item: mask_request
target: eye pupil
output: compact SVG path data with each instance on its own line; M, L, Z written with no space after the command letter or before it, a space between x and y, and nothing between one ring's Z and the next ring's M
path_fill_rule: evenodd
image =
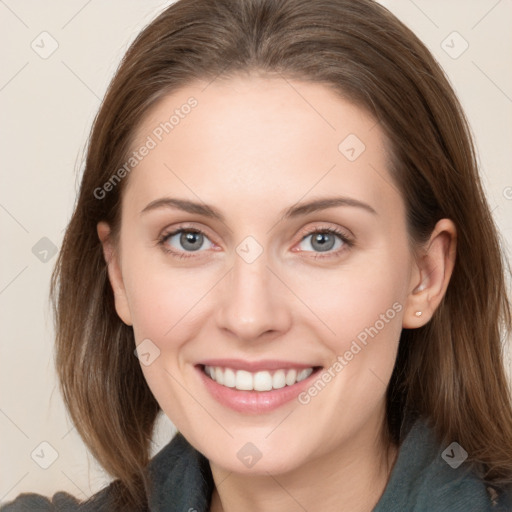
M184 249L188 250L193 251L200 249L203 244L203 234L196 232L183 232L180 237L180 243Z
M317 233L313 238L312 242L312 246L316 249L320 251L327 251L331 250L335 243L335 237L328 233ZM320 244L316 246L315 244Z

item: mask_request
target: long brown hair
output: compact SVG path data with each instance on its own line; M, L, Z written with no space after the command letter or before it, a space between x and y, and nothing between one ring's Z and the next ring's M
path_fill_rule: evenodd
M145 509L144 470L149 458L149 444L159 407L145 381L135 355L133 331L117 317L96 224L106 220L115 231L119 227L122 192L129 176L99 199L97 191L125 163L133 135L149 108L165 95L199 79L210 80L250 71L324 84L373 114L389 140L390 170L406 202L409 235L415 243L426 240L439 218L452 218L458 230L456 265L445 296L430 322L420 329L403 329L398 357L388 390L388 427L395 437L404 409L413 409L431 421L440 440L458 440L486 481L500 486L512 483L512 413L510 392L503 363L502 344L511 329L511 317L504 279L506 264L500 249L499 239L479 178L471 136L461 107L441 68L418 38L382 6L370 0L180 0L161 13L133 42L111 83L95 121L89 141L85 169L75 210L66 233L52 281L57 330L56 365L66 405L82 438L105 469L116 478L125 508Z

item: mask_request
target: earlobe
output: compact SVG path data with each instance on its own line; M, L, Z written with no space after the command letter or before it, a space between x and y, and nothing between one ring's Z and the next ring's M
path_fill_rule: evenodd
M428 323L445 295L455 265L456 251L456 226L450 219L441 219L436 225L425 247L416 257L415 270L412 274L411 285L411 291L408 296L403 321L403 328L418 328Z
M97 233L102 245L104 257L107 266L108 276L114 295L116 312L123 322L128 325L132 325L131 315L124 285L118 254L110 235L111 231L110 226L105 222L99 222L97 225Z

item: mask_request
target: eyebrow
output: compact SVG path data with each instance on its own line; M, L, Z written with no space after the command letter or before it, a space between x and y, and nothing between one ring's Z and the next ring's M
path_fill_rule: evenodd
M282 219L293 218L329 208L342 206L357 207L376 215L376 210L368 204L353 198L336 196L318 199L290 207L282 212ZM224 223L226 218L215 208L209 205L192 201L174 198L164 197L151 202L140 212L143 214L155 210L163 208L176 208L192 214L198 214L210 218L216 219Z
M330 208L342 206L358 207L367 211L377 216L376 210L368 204L356 199L347 197L338 197L331 197L314 200L298 205L293 206L285 210L283 214L284 218L291 218Z

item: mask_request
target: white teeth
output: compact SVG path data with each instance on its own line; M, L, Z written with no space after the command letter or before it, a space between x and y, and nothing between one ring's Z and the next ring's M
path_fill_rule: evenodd
M253 390L258 391L269 391L273 389L280 389L286 386L290 386L307 378L312 374L314 368L300 369L279 369L272 373L268 371L260 371L253 373L243 370L234 370L229 368L206 366L204 368L205 373L218 383L227 387L234 388L240 390L249 391Z
M279 370L274 373L274 374L272 378L272 387L275 389L279 389L285 387L286 383L286 375L284 370Z
M296 382L297 372L296 370L292 369L293 370L288 370L288 372L286 374L286 385L292 385Z
M311 369L313 368L307 368L309 369L304 369L299 372L297 376L297 382L299 382L305 379L310 376L313 370Z
M257 391L268 391L272 389L272 377L268 371L259 371L254 375L253 380L253 389Z
M217 367L216 369L215 367L215 379L219 384L223 384L224 382L224 376L223 372L221 368Z
M223 385L227 386L232 388L236 386L236 376L234 371L228 368L226 368L224 372L224 380Z
M235 387L239 390L253 390L253 378L251 373L243 370L236 371L236 383ZM223 383L216 381L220 384Z

